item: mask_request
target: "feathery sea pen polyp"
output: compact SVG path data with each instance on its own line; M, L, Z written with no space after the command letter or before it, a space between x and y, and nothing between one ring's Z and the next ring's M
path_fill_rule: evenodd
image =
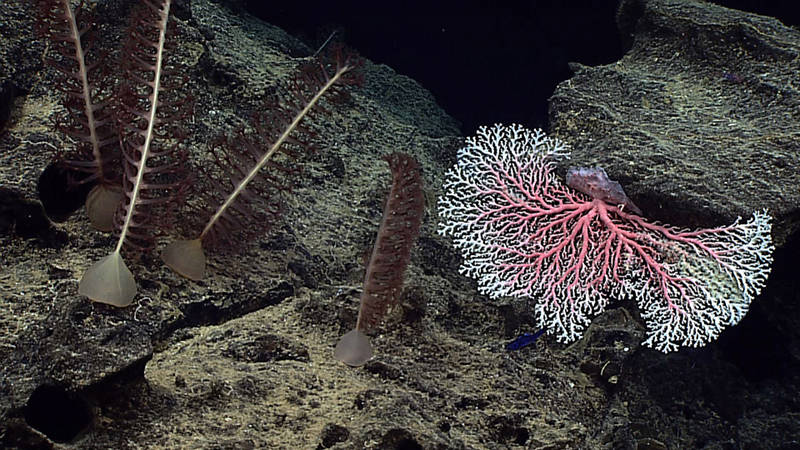
M367 362L373 355L372 347L367 333L373 332L383 319L388 310L399 302L403 284L405 270L410 260L411 250L418 236L424 210L423 180L420 165L412 156L402 153L395 153L383 157L389 165L392 175L392 185L386 201L381 222L368 264L366 269L358 316L354 329L342 336L334 351L334 358L350 366L360 366Z
M249 134L241 130L234 136L217 140L211 146L218 172L224 179L216 179L214 189L201 193L207 206L201 231L193 239L176 240L165 247L161 256L166 265L189 279L200 280L206 275L206 260L204 247L234 247L249 240L253 233L247 233L248 229L263 231L274 221L280 210L280 201L276 198L278 193L288 189L290 176L296 174L300 168L294 161L310 146L314 133L306 127L307 120L316 111L326 111L320 106L321 99L331 96L339 87L356 82L351 73L356 63L338 54L333 69L329 71L324 64L318 61L301 73L289 90L289 105L275 105L266 114L256 117L252 125L255 131Z
M180 115L175 113L184 104L183 100L173 102L167 99L167 93L176 89L165 84L165 75L168 71L165 53L171 0L141 0L142 8L137 12L123 53L125 57L125 81L120 91L120 124L123 130L124 200L115 217L118 240L113 252L89 268L80 281L79 293L95 301L122 307L131 304L136 292L136 283L121 254L124 247L134 251L146 251L152 246L154 227L164 218L154 216L164 211L156 211L172 199L176 189L181 184L175 180L180 167L180 154L176 151L180 135L171 122Z
M494 298L506 296L524 298L532 302L538 325L564 343L578 339L593 317L603 311L612 299L630 298L637 302L648 329L644 344L665 352L674 351L683 346L699 347L717 338L724 328L737 324L766 283L772 260L771 217L764 211L756 211L748 222L738 219L732 224L709 229L687 230L646 220L616 182L610 180L601 168L570 168L566 187L554 174L554 161L570 156L565 143L547 136L540 130L528 130L518 125L481 127L458 153L458 162L447 174L439 206L442 235L451 237L464 258L460 272L477 280L480 291Z
M86 200L86 210L92 226L103 231L111 231L113 227L113 215L122 197L119 179L119 171L112 168L119 163L118 137L111 107L111 88L106 58L102 52L93 49L92 19L81 1L74 9L68 0L36 0L39 11L37 31L50 39L56 58L48 59L49 64L61 73L61 77L57 78L55 87L64 94L64 113L58 114L56 120L56 128L76 142L74 148L58 150L58 162L69 171L71 183L96 183Z

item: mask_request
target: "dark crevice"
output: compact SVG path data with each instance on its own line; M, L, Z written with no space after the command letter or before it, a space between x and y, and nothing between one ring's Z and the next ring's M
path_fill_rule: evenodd
M81 175L64 169L59 163L51 163L40 174L37 184L38 195L47 216L53 221L58 223L66 221L72 214L83 206L87 196L93 185L92 183L76 184L76 176Z
M44 385L37 388L30 396L24 410L24 417L27 424L44 434L54 442L64 443L72 441L91 424L93 415L89 403L78 394L69 392L59 386Z
M25 198L20 192L6 188L0 188L0 236L11 235L17 236L27 239L36 239L40 245L47 247L58 248L66 242L66 234L52 226L39 203Z
M175 332L180 329L221 324L233 319L239 318L249 313L271 306L279 304L288 298L294 295L294 288L288 281L284 281L260 295L254 295L245 300L235 299L236 293L228 295L221 295L213 299L206 298L196 302L181 304L180 309L182 313L182 318L170 324L167 328L153 336L153 343L163 341Z

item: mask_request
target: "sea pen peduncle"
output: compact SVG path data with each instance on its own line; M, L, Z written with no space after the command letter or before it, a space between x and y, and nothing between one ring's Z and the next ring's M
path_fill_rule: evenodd
M362 366L374 355L367 333L374 331L383 319L389 309L396 305L399 301L403 285L405 270L410 260L411 250L418 236L424 210L423 180L419 163L412 156L402 153L394 153L383 158L388 162L392 175L392 185L384 207L384 212L364 278L364 286L360 299L360 307L357 321L354 329L342 336L334 351L334 358L350 366Z
M319 105L320 100L333 90L337 85L346 84L345 77L357 64L345 61L341 63L338 57L336 68L329 76L323 64L319 63L320 76L305 84L306 89L313 89L313 95L306 96L303 91L302 83L296 83L294 87L297 105L296 113L286 115L286 122L266 141L270 143L261 154L261 143L249 140L242 134L240 143L228 142L220 145L219 150L227 155L223 159L231 164L223 170L231 170L232 189L227 193L216 193L221 195L212 202L216 206L196 238L187 240L177 240L168 245L162 253L162 259L166 265L189 279L198 280L205 276L206 259L203 247L208 240L228 234L237 226L244 226L241 222L245 219L253 219L241 211L249 208L244 204L250 200L244 199L246 192L250 192L251 183L258 178L269 178L265 173L267 168L278 171L293 172L273 160L278 153L284 153L290 158L294 157L292 150L287 148L288 144L306 146L295 135L303 127L302 123ZM250 163L238 165L230 162L244 154L254 156ZM278 106L276 113L289 112L285 108ZM279 189L280 182L273 182L273 188ZM255 126L262 125L268 128L268 124L260 123Z
M110 105L110 81L103 51L94 50L94 58L90 57L93 40L92 19L82 3L73 8L69 0L37 0L41 16L36 24L40 34L49 37L60 59L48 59L48 63L64 75L56 80L56 88L66 94L63 103L66 111L56 119L57 129L76 141L73 148L58 151L59 163L69 171L70 182L75 184L96 183L86 200L86 210L92 226L102 231L112 231L114 213L122 197L118 174L111 170L111 163L118 162L116 145L119 140L115 132L113 116Z
M153 157L162 157L169 154L175 147L154 150L155 126L165 122L158 115L158 108L165 103L160 98L164 68L164 53L171 0L160 0L155 3L149 0L141 0L146 7L131 30L128 49L129 66L127 75L132 83L138 83L138 89L149 87L150 93L146 96L137 93L133 87L129 86L128 97L134 99L131 106L121 102L121 106L128 114L129 122L123 124L128 133L123 144L123 157L125 165L125 200L118 223L119 237L114 251L89 268L79 283L79 293L95 301L123 307L131 303L137 291L135 279L120 255L125 243L142 250L150 238L147 233L151 227L149 223L148 208L163 201L164 191L170 186L160 181L148 180L148 174L152 177L171 170L172 164L155 164L149 168L148 161ZM152 82L134 72L138 71L152 73ZM145 100L149 103L145 111L140 108L138 99ZM157 38L151 40L148 31L157 31ZM150 53L142 47L151 47L154 53Z

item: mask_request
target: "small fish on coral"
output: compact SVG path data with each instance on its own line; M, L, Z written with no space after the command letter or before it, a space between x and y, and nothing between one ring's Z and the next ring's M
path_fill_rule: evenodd
M621 205L626 209L638 215L642 215L642 211L629 199L619 182L610 180L604 169L600 167L570 167L566 174L566 184L570 187L594 198L615 205Z

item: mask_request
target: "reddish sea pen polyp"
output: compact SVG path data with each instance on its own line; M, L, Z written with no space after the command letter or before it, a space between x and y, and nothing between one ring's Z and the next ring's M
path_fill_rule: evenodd
M247 235L248 228L264 231L273 222L280 210L280 203L275 196L280 191L287 190L290 183L289 177L299 171L300 167L293 161L312 145L310 140L315 134L306 127L307 119L318 111L326 111L320 105L321 100L337 92L337 88L359 81L351 74L357 63L335 50L333 70L329 72L325 64L315 60L304 68L289 89L292 104L288 105L273 105L266 119L254 118L252 134L240 129L233 137L221 138L211 145L218 172L225 179L217 179L213 190L200 192L206 206L202 228L194 238L174 240L163 250L161 257L165 264L184 277L194 280L204 279L206 271L206 258L204 248L225 245L229 247L239 245L248 238L237 239L236 233ZM256 221L258 215L266 216Z
M389 163L392 174L392 186L386 202L382 219L366 270L358 317L355 328L343 336L337 345L334 352L335 358L351 366L360 366L367 362L374 354L367 333L374 331L390 308L398 303L402 289L405 270L410 260L411 249L418 235L424 209L423 185L420 166L413 157L402 153L394 153L383 158Z
M152 246L155 229L163 225L163 212L174 198L181 181L179 174L185 154L177 151L181 136L172 125L172 121L181 116L180 111L186 99L168 100L170 90L165 86L166 46L171 0L149 1L143 0L134 18L124 50L125 79L118 94L120 110L118 119L122 126L123 184L124 198L114 220L118 238L114 251L89 268L80 280L79 293L95 301L121 307L127 306L132 302L137 290L135 281L121 254L124 247L136 252L148 251Z

